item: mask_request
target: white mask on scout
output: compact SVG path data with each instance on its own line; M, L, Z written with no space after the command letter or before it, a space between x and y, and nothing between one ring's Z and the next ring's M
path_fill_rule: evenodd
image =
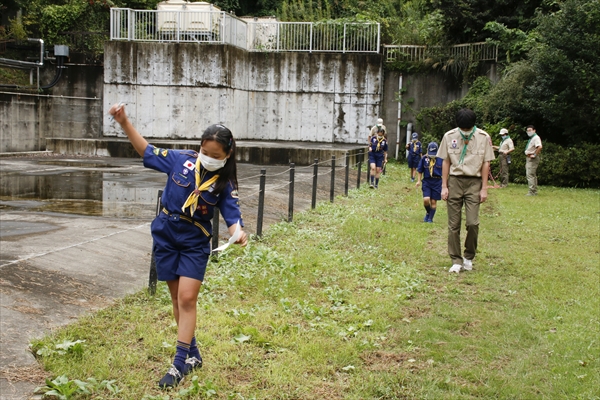
M224 167L227 161L227 158L220 160L212 158L201 153L199 153L200 160L203 167L207 170L212 172L222 168Z

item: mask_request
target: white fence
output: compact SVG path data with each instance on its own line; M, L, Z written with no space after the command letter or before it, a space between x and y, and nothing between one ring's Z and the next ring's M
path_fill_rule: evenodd
M367 52L378 53L380 45L380 23L312 23L245 21L225 12L217 11L197 11L137 10L122 8L112 8L110 22L110 40L144 41L226 43L252 51L349 52Z
M433 47L414 45L402 45L394 46L388 45L384 46L385 58L385 62L404 61L416 61L414 62L424 61L435 54L444 54L449 55L454 58L460 58L475 61L497 61L498 55L498 46L484 42L478 42L476 43L461 44L452 46L447 49L437 46Z

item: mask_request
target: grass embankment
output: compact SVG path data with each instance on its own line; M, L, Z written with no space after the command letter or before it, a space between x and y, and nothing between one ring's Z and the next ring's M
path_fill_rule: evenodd
M296 216L294 223L271 226L261 241L253 241L245 250L236 246L210 265L200 296L197 335L205 366L175 390L164 392L156 386L172 359L176 335L167 288L160 284L158 296L150 297L145 291L128 297L95 315L88 316L33 344L34 350L49 353L40 360L53 376L66 375L69 380L94 378L97 382L114 380L112 390L100 388L83 398L156 399L197 398L208 397L238 399L598 399L600 377L599 330L599 191L542 187L538 197L526 197L527 186L513 184L506 189L490 189L489 201L483 204L480 214L479 252L471 272L448 274L446 207L441 201L434 224L424 224L421 197L409 181L406 167L392 163L378 190L364 188ZM62 355L52 349L66 341L85 340Z

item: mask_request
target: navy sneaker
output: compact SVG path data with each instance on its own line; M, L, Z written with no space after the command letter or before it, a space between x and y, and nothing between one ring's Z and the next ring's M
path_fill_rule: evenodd
M423 222L430 222L429 218L429 214L426 214L423 220Z
M199 359L195 357L190 357L188 358L187 358L184 366L183 373L184 376L189 374L194 370L202 367L203 361L202 363L202 358Z
M172 364L170 368L164 377L159 381L159 387L166 389L167 388L172 388L176 386L183 381L183 376L179 370L174 366Z

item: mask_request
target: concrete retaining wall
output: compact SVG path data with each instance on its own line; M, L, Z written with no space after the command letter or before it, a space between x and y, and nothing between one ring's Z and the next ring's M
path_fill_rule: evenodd
M101 138L103 113L102 104L102 67L68 64L64 70L59 84L41 94L26 92L17 93L15 89L0 89L0 153L9 152L38 151L46 149L46 139L59 137L64 138ZM56 71L55 66L46 63L41 80L41 84L46 84L52 80Z
M248 52L229 45L199 45L191 43L179 43L106 42L105 48L104 103L105 112L114 103L121 101L127 104L128 113L133 123L144 136L151 138L186 139L198 139L207 125L221 123L229 127L239 139L274 141L306 141L332 143L364 143L366 138L366 126L377 117L382 90L381 83L381 56L376 54L302 53L264 53ZM121 129L105 120L104 136L116 136Z

